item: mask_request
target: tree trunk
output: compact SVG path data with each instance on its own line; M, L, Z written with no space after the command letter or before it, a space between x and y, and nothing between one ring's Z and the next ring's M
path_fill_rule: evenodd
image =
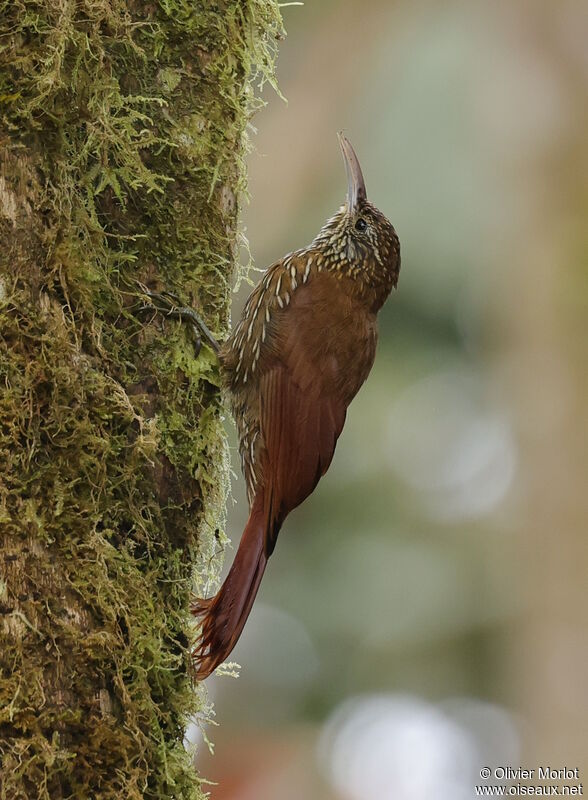
M238 199L244 184L244 131L254 106L251 80L272 78L275 45L282 28L274 0L239 0L202 4L187 0L5 0L0 3L0 143L0 565L0 631L0 798L200 798L199 782L182 742L186 720L204 708L204 699L193 692L189 671L189 604L196 563L200 587L215 574L227 472L216 359L206 345L196 360L189 327L145 311L136 282L173 290L199 310L218 337L225 336L237 234Z

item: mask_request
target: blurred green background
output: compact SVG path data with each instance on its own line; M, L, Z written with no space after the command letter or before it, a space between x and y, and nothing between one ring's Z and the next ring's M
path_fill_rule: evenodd
M563 0L373 2L313 0L283 9L288 36L281 46L278 76L287 104L267 91L268 107L258 115L249 166L251 200L244 216L252 253L259 268L309 241L345 198L346 180L335 132L343 128L360 156L370 199L391 218L402 244L400 285L380 314L380 347L373 372L352 406L330 470L312 497L287 520L234 659L242 665L240 679L214 676L206 682L221 727L208 729L217 749L213 757L201 743L197 758L200 771L219 785L210 789L214 800L458 800L473 797L481 766L578 767L588 786L588 485L587 396L588 372L588 3ZM240 475L229 517L229 533L236 546L246 518L247 507ZM248 289L235 298L236 317Z

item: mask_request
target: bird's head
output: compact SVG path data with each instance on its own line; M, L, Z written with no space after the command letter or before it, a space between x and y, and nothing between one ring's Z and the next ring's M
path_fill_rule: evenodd
M339 141L345 164L348 181L347 199L336 214L324 225L313 243L322 250L328 268L340 271L383 293L382 303L393 286L397 284L400 267L400 250L399 241L394 228L385 215L369 202L362 172L357 156L350 142L343 134L339 133Z

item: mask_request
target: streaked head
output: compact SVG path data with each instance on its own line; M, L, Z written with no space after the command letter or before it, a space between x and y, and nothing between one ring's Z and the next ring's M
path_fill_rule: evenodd
M338 133L339 141L347 173L348 185L346 202L332 218L324 225L314 242L324 251L327 260L333 264L332 268L341 270L375 288L380 286L387 294L397 283L400 267L400 250L399 241L394 228L385 215L368 200L365 182L358 158L350 142L343 134Z

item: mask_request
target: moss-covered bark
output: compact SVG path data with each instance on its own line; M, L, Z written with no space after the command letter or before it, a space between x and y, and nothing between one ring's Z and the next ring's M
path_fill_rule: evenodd
M189 680L189 602L195 562L203 580L210 570L227 477L216 362L206 347L195 361L188 329L141 312L135 281L177 290L185 301L199 308L213 331L222 339L228 323L228 302L237 236L238 199L243 186L244 129L255 104L251 84L257 78L271 78L276 37L281 30L277 4L270 0L231 0L199 3L187 0L5 0L0 3L0 237L0 631L0 798L199 798L198 780L181 742L186 718L202 709Z

